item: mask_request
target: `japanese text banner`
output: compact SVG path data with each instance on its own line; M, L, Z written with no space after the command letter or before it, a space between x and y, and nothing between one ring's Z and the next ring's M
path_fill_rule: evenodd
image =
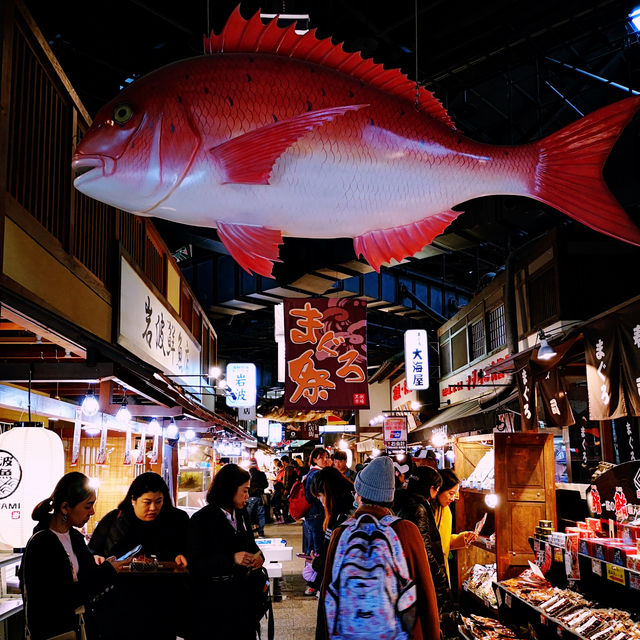
M284 312L286 365L284 408L289 409L369 409L367 373L366 301L357 299L338 299L312 298L308 299L284 299Z

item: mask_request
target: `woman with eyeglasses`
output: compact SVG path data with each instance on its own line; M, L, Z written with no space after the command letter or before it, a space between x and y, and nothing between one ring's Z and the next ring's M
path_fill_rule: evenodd
M450 573L448 561L449 552L469 546L478 536L473 532L467 531L456 534L452 533L452 514L450 506L458 496L460 481L451 469L444 469L439 472L443 481L439 489L435 501L434 518L440 534L447 575L450 585Z

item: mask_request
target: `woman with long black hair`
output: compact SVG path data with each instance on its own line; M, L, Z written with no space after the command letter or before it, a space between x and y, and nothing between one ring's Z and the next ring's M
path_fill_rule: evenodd
M188 576L177 572L186 567L186 542L189 517L186 512L174 507L167 485L159 474L145 471L134 479L119 506L104 516L97 526L89 542L89 548L97 555L104 557L120 557L140 546L134 557L155 558L163 567L163 571L147 572L123 572L118 575L116 592L100 607L102 625L108 635L123 640L146 637L156 640L173 640L185 629L186 619L183 612L188 598ZM171 607L158 607L158 603L163 601L167 592L173 592ZM141 618L140 611L154 611L153 615Z
M212 638L232 638L236 640L255 640L259 623L257 594L253 590L253 573L262 567L264 559L256 543L245 507L249 497L250 474L236 464L226 464L215 476L206 498L208 504L193 515L189 523L187 555L193 588L193 639L208 640Z
M61 478L50 497L39 503L33 510L32 517L38 523L26 547L20 568L21 584L25 606L26 625L32 640L42 640L79 629L79 613L92 599L111 586L116 576L115 569L121 565L115 559L98 565L86 544L82 533L76 529L84 526L95 512L96 494L85 474L72 471ZM88 639L99 637L96 623L89 612L84 612Z

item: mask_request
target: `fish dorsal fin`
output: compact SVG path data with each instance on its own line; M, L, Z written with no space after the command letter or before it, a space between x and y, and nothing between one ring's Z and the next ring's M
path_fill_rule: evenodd
M330 38L318 39L315 29L299 36L295 31L295 22L288 27L278 27L276 17L265 25L261 20L258 11L250 20L243 19L238 5L218 35L212 31L209 37L204 38L204 54L233 53L262 53L288 57L321 65L338 71L404 100L414 103L416 95L416 84L398 69L384 69L383 65L374 63L372 59L364 59L359 52L346 53L341 45L334 45ZM451 128L455 128L453 121L439 100L424 88L418 90L418 109Z

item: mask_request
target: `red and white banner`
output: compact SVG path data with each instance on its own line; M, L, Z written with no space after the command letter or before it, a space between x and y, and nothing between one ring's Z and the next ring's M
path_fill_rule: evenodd
M284 316L286 364L284 405L286 409L369 409L367 374L366 301L358 299L342 299L312 298L308 299L285 299L284 304Z

